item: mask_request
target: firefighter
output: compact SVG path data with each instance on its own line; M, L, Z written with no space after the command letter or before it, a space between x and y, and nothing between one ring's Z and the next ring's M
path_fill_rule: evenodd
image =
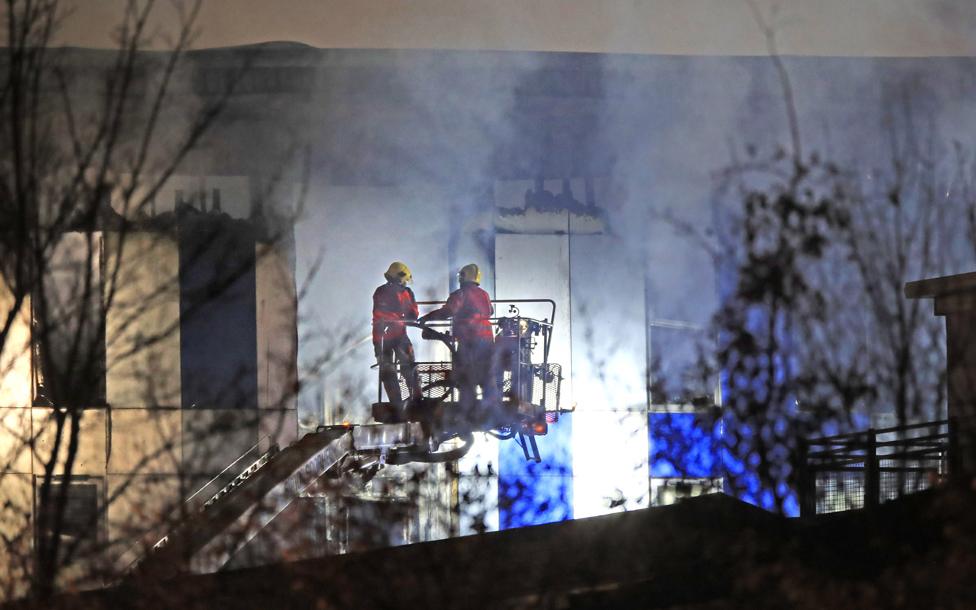
M431 320L452 319L452 333L458 341L458 345L454 369L462 407L470 409L476 398L476 386L481 386L484 400L490 407L499 401L498 392L492 371L493 332L490 319L494 310L488 293L480 287L481 273L477 265L469 264L461 268L458 274L459 288L451 293L445 305L427 314L420 319L421 323Z
M403 404L397 372L398 361L410 392L410 399L420 399L421 391L417 374L413 346L406 332L405 321L413 321L417 319L418 309L413 292L407 285L412 281L411 271L404 263L397 261L392 263L384 275L387 282L376 289L373 296L372 322L373 326L372 335L375 355L379 366L380 378L390 402L400 410Z

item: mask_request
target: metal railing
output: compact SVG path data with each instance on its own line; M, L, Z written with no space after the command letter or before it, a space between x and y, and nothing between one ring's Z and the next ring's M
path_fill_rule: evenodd
M947 419L805 440L799 446L798 492L801 514L805 516L863 508L871 510L883 502L932 487L957 469L951 461L957 457L954 421Z
M551 299L491 299L493 309L496 305L509 305L507 315L494 315L487 319L491 327L495 343L492 351L491 366L497 369L497 386L502 396L537 405L547 412L559 411L561 365L548 362L557 304ZM457 380L452 380L457 342L448 331L453 328L452 320L432 320L422 324L412 321L403 321L394 323L421 329L423 338L441 341L451 351L451 360L440 362L415 362L415 371L424 398L454 403L458 398ZM521 315L518 305L542 305L548 308L548 316L541 320ZM377 370L376 403L382 405L384 388L382 369L378 363L370 367ZM400 397L410 396L410 389L399 363L396 363ZM442 306L446 301L417 301L419 306ZM512 324L512 334L506 334L502 327L505 322ZM385 332L391 322L382 322L379 328ZM541 349L541 361L534 361L533 354L538 357L537 347Z
M202 510L211 505L233 487L238 485L262 466L279 451L278 445L273 442L267 451L262 454L257 454L261 444L270 439L269 435L264 435L221 471L174 507L166 517L155 523L120 555L115 567L127 575L145 555L159 549L167 543L170 530L183 519ZM241 471L236 471L235 466L246 462L249 456L253 459L255 455L259 456Z

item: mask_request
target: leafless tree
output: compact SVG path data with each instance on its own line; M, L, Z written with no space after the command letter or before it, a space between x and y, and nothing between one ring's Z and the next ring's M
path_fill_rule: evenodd
M152 0L126 2L116 31L116 47L113 51L83 51L52 47L60 23L71 16L58 0L10 0L5 3L6 44L0 64L0 142L0 376L3 399L3 452L0 473L6 481L2 510L3 532L0 560L5 598L23 593L22 584L29 579L31 595L42 600L67 581L64 570L78 559L105 556L108 545L126 544L79 534L95 528L95 522L72 522L68 484L86 451L84 427L94 406L111 418L105 376L113 371L127 378L127 392L148 407L173 408L173 390L165 381L180 373L162 352L178 335L180 322L234 289L238 278L266 260L273 266L273 247L255 250L254 242L274 245L285 222L274 222L271 210L249 224L261 235L237 245L220 226L236 224L213 203L210 215L179 207L168 214L155 213L159 195L204 140L248 66L248 59L233 65L208 97L192 95L193 75L186 67L201 1L179 1L160 6ZM191 451L177 448L173 430L151 417L139 433L144 444L130 473L85 520L104 519L108 504L151 492L149 463ZM179 276L204 257L223 258L220 249L251 248L245 263L226 263L186 311L179 311ZM175 262L176 225L196 223L203 236ZM24 462L34 465L35 480L23 490L10 482ZM173 31L161 32L155 24L159 12L168 10L176 17ZM217 423L201 433L218 440L222 431ZM105 570L109 560L90 561L89 570ZM214 449L202 441L192 449L202 454ZM280 402L294 395L295 383L284 383L289 389ZM159 518L159 514L143 514L145 523ZM125 511L146 510L130 503ZM188 479L181 487L190 488L197 481ZM112 453L109 435L104 455Z
M791 146L766 150L746 145L717 176L714 239L707 240L725 289L711 331L716 346L704 349L701 370L686 390L691 396L702 396L700 379L723 378L723 403L714 413L724 423L722 444L728 464L727 483L738 494L781 512L792 501L799 471L800 444L807 437L869 428L888 414L892 426L941 419L945 410L944 328L923 303L904 298L904 283L920 278L943 275L972 261L957 219L970 217L964 188L959 185L960 150L929 136L921 139L918 124L928 121L904 91L892 92L893 103L879 113L878 131L885 135L882 153L868 162L850 158L824 158L819 152L802 153L793 86L781 57L773 56L784 87Z

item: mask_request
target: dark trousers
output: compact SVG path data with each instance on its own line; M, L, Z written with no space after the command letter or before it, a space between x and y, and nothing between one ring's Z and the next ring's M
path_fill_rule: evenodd
M531 349L517 338L503 337L496 340L494 350L493 369L497 386L500 392L504 384L504 372L510 372L510 392L504 397L521 402L532 402L533 380L531 360Z
M398 339L385 341L381 344L374 343L374 351L379 367L380 379L390 402L397 406L402 406L403 400L401 394L397 366L398 362L412 397L421 397L421 390L416 370L414 351L411 341L406 336Z
M481 385L484 403L488 406L494 406L499 402L500 394L494 374L493 359L493 342L489 340L473 340L460 342L458 348L454 367L460 403L463 408L472 408L476 400L476 387Z

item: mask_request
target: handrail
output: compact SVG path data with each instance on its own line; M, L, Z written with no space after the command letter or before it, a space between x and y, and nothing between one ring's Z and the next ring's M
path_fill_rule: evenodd
M864 463L871 460L902 461L942 459L947 447L927 447L922 449L893 453L872 455L868 452L857 455L843 454L839 455L833 454L811 454L808 459L817 461L809 464L808 467L815 471L822 472L831 471L833 466L860 463Z
M254 444L246 450L236 459L191 495L184 500L184 504L188 503L205 489L219 479L236 464L252 451L260 446L261 442L268 439L268 435L264 435ZM262 455L258 457L258 461L264 456Z
M491 299L490 301L493 305L499 303L504 304L527 303L547 303L551 306L549 322L550 324L554 324L556 311L556 304L554 300L550 299ZM446 301L417 301L417 305L442 305L446 303Z
M178 521L183 510L190 504L193 499L219 479L230 469L252 451L260 446L261 442L268 439L270 435L264 435L220 472L170 511L169 518L162 520L153 527L146 531L146 539L151 534L154 542L150 548L154 551L169 535L168 531L174 521ZM144 554L137 551L146 549L144 540L141 536L119 556L119 561L126 563L122 567L124 571L130 570L140 561ZM259 462L267 454L276 450L277 445L272 445L267 452L258 457ZM162 529L166 532L160 538L158 532ZM219 494L223 487L217 493Z
M520 318L530 320L540 328L542 337L542 364L548 364L557 306L553 299L490 299L491 305L502 304L514 305L519 304L548 304L550 309L548 318L541 320L522 315L519 311L512 316L504 316L494 315L486 319L493 327L499 324L502 319ZM452 362L456 354L455 337L446 332L440 332L435 329L448 327L453 325L453 321L448 319L442 320L428 320L421 323L416 320L374 321L374 329L377 325L384 330L392 324L401 325L407 327L417 328L423 331L423 338L441 341L451 353ZM376 402L382 402L383 382L381 373L377 379ZM436 300L416 301L417 305L431 306L444 304L448 301ZM380 362L370 365L370 369L380 369ZM380 338L380 347L383 348L383 338Z
M869 429L841 435L803 440L799 444L800 458L798 480L798 492L802 515L810 515L819 513L822 500L825 507L834 507L836 492L823 488L824 498L818 497L818 477L832 478L842 473L860 473L861 481L864 508L871 510L893 494L911 493L932 484L929 480L918 483L917 478L898 477L897 481L882 479L881 473L913 473L918 476L934 472L940 478L953 473L957 467L953 461L958 451L955 428L958 424L957 418L952 418L877 429ZM883 436L896 434L898 438L879 440ZM904 487L910 483L915 486L908 490ZM893 492L891 485L897 485Z
M949 439L949 432L936 435L922 437L899 439L887 441L874 441L873 446L877 448L911 446L926 446L937 447L942 445L938 442ZM827 445L814 442L808 442L808 448L818 447L817 451L808 451L808 457L815 457L821 455L831 455L841 451L863 451L870 443L866 440L862 442L840 445Z
M222 487L208 500L203 504L203 509L207 509L211 505L225 495L231 490L239 485L267 464L279 451L277 444L273 445L233 479Z
M829 441L839 441L849 439L854 439L866 436L873 432L875 435L916 429L930 427L946 426L951 422L947 419L925 422L900 426L895 426L886 428L868 429L849 433L812 438L807 440L807 444L823 444Z

